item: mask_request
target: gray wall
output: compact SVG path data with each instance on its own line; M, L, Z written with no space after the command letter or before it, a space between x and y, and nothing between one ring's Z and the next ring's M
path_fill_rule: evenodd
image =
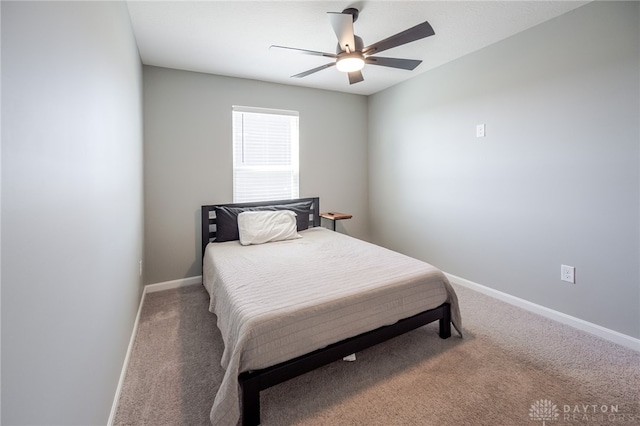
M145 214L145 283L155 283L201 275L200 222L200 205L232 202L232 105L298 110L300 114L300 197L319 196L322 210L336 210L354 214L353 219L339 223L338 230L360 238L368 239L367 99L361 96L212 75L144 66L144 112L145 134L144 157Z
M142 72L126 6L120 2L2 2L2 323L2 423L8 425L99 425L107 422L141 294L138 263L142 255L143 212L142 183Z
M639 108L639 3L595 2L370 97L369 101L370 211L374 241L432 263L447 272L636 338L640 337L639 252ZM576 284L562 283L560 279L560 264L576 266ZM475 126L486 122L486 138L475 138Z

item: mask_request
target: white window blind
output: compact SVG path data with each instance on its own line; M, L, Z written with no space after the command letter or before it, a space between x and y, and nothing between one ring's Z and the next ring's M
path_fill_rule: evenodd
M299 198L299 164L298 145L299 141L298 112L237 106L233 106L233 202L264 201Z

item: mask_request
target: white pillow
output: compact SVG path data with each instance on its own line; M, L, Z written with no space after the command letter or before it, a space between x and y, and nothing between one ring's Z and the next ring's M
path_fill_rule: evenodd
M248 211L240 213L237 218L238 222L239 240L242 245L259 244L268 242L302 238L297 232L296 212L286 210L281 210L279 211Z

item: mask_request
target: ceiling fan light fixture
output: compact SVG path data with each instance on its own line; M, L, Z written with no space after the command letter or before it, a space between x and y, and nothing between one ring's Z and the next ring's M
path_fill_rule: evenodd
M426 21L365 47L362 38L355 35L353 25L358 16L359 12L356 8L346 8L342 13L328 12L327 16L338 40L335 53L329 53L282 46L271 46L271 47L313 55L332 58L333 61L290 77L295 78L301 78L334 66L341 72L348 74L348 80L350 85L364 81L363 74L359 71L367 64L407 70L414 70L422 61L418 60L382 57L373 56L384 51L434 35L433 27Z
M347 73L351 72L360 71L364 67L365 63L363 56L359 52L354 52L339 56L336 62L336 66L339 71Z

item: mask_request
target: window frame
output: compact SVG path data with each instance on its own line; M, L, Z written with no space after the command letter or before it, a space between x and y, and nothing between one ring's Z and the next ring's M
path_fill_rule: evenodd
M232 179L233 191L233 203L263 201L270 201L282 199L299 199L299 111L232 105L232 135L233 175ZM290 151L289 164L271 164L263 165L238 164L238 158L244 158L244 154L239 154L238 149L245 150L244 138L245 134L244 121L240 126L244 126L238 135L236 119L238 114L244 119L244 114L259 114L265 116L291 117L290 125L294 128L290 129L289 147ZM260 197L258 190L254 191L239 187L239 180L237 172L248 172L263 173L268 172L290 172L290 185L286 194L283 198L283 192L272 192ZM239 135L242 140L237 140Z

